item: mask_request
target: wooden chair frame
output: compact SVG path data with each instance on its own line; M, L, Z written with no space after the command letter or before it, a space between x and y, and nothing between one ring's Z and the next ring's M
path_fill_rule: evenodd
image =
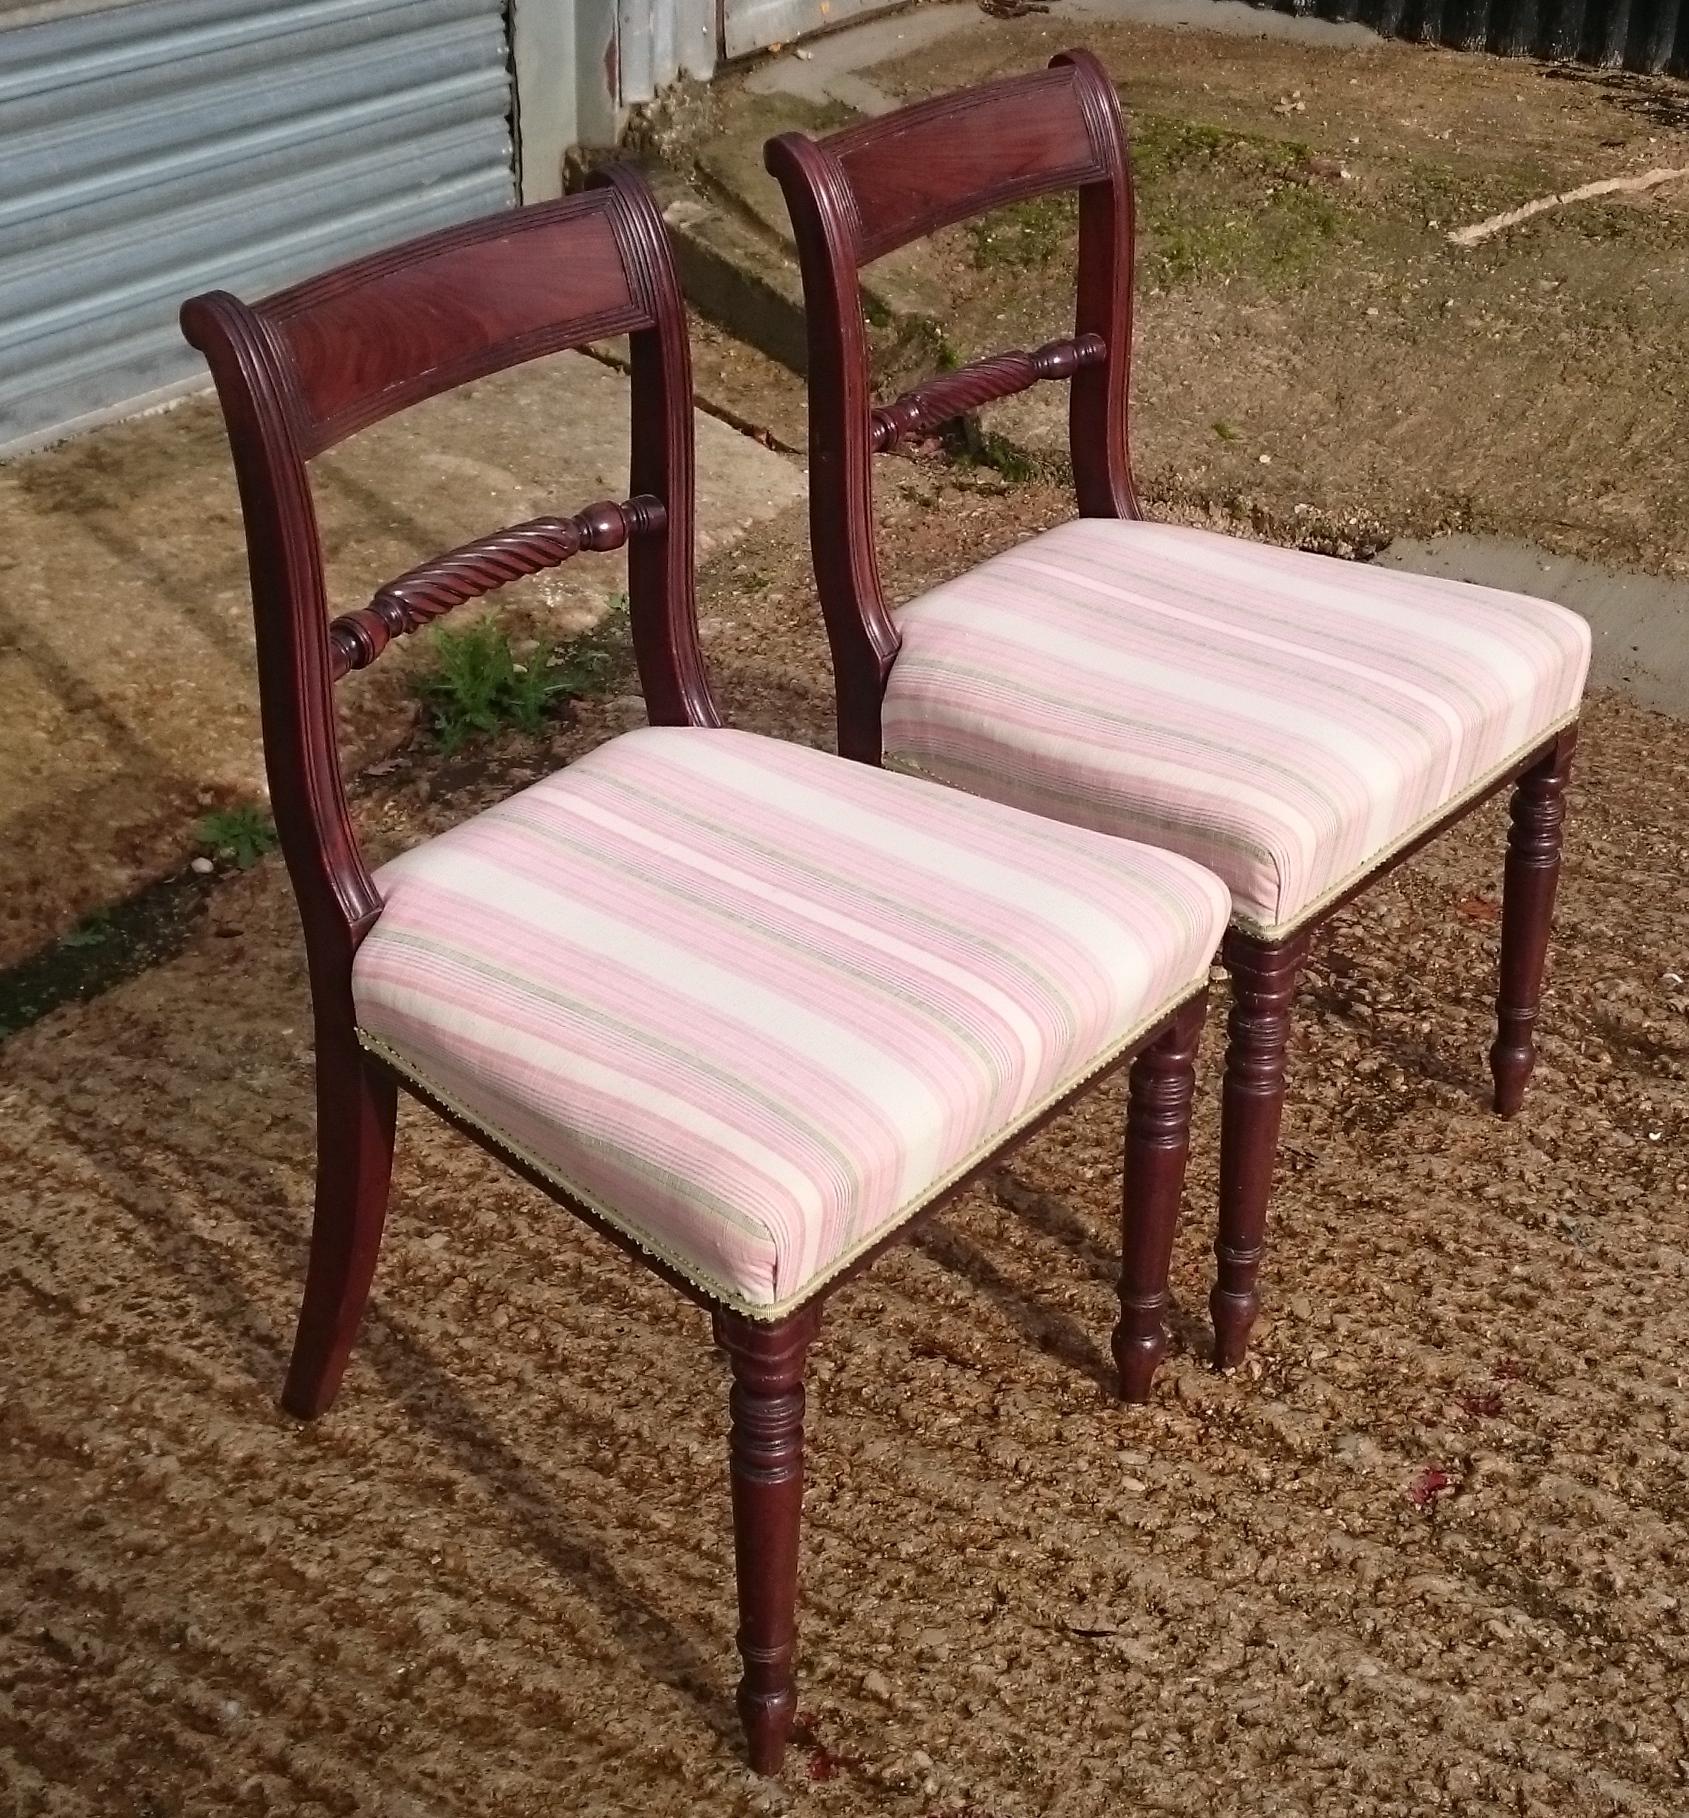
M694 601L692 392L685 316L663 225L639 177L612 168L580 195L449 229L346 266L251 305L223 292L193 298L181 312L185 336L208 357L226 420L247 535L266 761L280 841L303 921L315 1023L318 1160L308 1274L282 1405L307 1420L332 1405L367 1302L386 1216L400 1086L713 1314L713 1334L732 1364L729 1448L743 1671L737 1698L754 1767L778 1769L795 1712L794 1637L803 1460L804 1364L824 1298L918 1222L899 1226L796 1311L766 1322L719 1304L364 1050L356 1037L351 962L383 906L348 815L335 733L334 684L401 636L467 600L589 549L629 548L631 635L650 720L660 725L720 726L698 642ZM410 404L519 362L624 332L631 337L632 427L629 500L512 527L426 562L378 590L367 608L331 620L307 462L348 435ZM1120 1316L1113 1338L1123 1397L1144 1400L1165 1347L1165 1287L1184 1171L1203 995L1194 996L1113 1064L1130 1064ZM1033 1132L1021 1131L925 1209L935 1212ZM1038 1121L1057 1115L1095 1076Z
M839 750L870 765L882 762L881 707L901 640L882 587L875 547L872 456L958 416L1047 380L1070 380L1068 442L1080 516L1139 519L1128 446L1134 211L1128 139L1113 81L1089 51L1059 52L1047 69L936 97L817 140L792 132L768 141L764 161L783 189L799 252L807 316L812 555L834 663ZM1233 925L1221 949L1234 986L1225 1074L1217 1276L1210 1300L1218 1367L1240 1363L1259 1310L1258 1280L1286 1087L1285 1065L1295 985L1314 930L1354 896L1503 787L1515 785L1505 878L1497 1036L1489 1054L1499 1114L1517 1113L1535 1057L1534 1036L1560 860L1565 795L1577 726L1562 730L1288 935L1268 941ZM883 406L872 395L859 270L890 250L1008 203L1072 189L1078 192L1078 251L1074 334L1033 350L994 354L929 380Z

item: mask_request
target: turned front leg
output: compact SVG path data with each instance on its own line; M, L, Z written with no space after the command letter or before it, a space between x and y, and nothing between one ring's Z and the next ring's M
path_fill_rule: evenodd
M808 1308L777 1322L759 1323L728 1312L715 1315L715 1337L729 1355L734 1380L731 1392L730 1471L740 1623L737 1639L744 1669L736 1700L745 1732L751 1765L760 1774L773 1775L781 1766L796 1709L794 1662L804 1443L804 1362L818 1322L818 1309Z
M1233 985L1223 1092L1219 1231L1216 1242L1217 1278L1210 1300L1217 1368L1240 1364L1260 1306L1257 1285L1286 1087L1285 1065L1296 979L1309 942L1305 932L1273 945L1234 929L1227 936L1223 952Z
M1490 1052L1495 1110L1505 1118L1518 1113L1535 1060L1535 1033L1561 859L1566 790L1576 738L1575 726L1562 734L1551 752L1519 779L1512 797L1505 873L1496 1038Z
M1188 1151L1195 1063L1206 1007L1205 993L1183 1007L1163 1034L1134 1060L1130 1071L1123 1209L1123 1251L1119 1322L1111 1340L1123 1399L1136 1402L1148 1400L1154 1375L1168 1348L1165 1320L1172 1249L1182 1197Z

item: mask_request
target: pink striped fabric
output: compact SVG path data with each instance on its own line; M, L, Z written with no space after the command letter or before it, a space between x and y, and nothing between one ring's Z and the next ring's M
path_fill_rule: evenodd
M353 991L363 1040L415 1080L728 1305L772 1318L1202 986L1229 909L1223 886L1192 863L781 742L731 731L653 728L629 734L380 871L384 910L356 956Z
M903 639L883 705L886 755L985 796L1086 827L1172 848L1213 870L1230 886L1236 919L1254 933L1285 934L1576 715L1589 663L1589 629L1574 613L1533 598L1163 524L1087 519L1042 534L914 600L897 615Z

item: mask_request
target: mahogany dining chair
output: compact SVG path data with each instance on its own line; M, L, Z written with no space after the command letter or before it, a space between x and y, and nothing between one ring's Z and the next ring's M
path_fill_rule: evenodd
M694 602L692 393L685 317L662 223L640 179L616 168L580 195L452 228L363 259L250 305L222 291L186 303L183 332L208 358L226 420L248 541L265 754L278 832L303 924L316 1031L317 1173L308 1272L283 1404L303 1419L334 1400L371 1286L389 1195L400 1087L707 1310L731 1368L729 1456L743 1671L737 1699L755 1768L776 1771L792 1724L806 1357L825 1297L1106 1071L1130 1062L1119 1321L1113 1341L1124 1396L1143 1399L1166 1343L1162 1320L1209 962L1230 908L1223 884L1190 861L722 725L700 652ZM401 636L521 575L626 545L632 640L649 721L371 874L348 812L336 739L335 686ZM370 605L332 619L307 463L358 429L495 370L623 333L632 338L630 497L503 529L423 563L377 590Z
M1128 143L1115 86L1090 52L1068 50L1039 71L932 98L817 139L788 132L764 148L793 221L807 311L812 554L834 662L840 752L874 766L884 759L1008 804L1185 853L1226 879L1235 909L1222 953L1233 986L1224 1085L1217 1279L1210 1300L1219 1366L1241 1361L1255 1316L1268 1201L1281 1124L1293 990L1314 929L1367 885L1502 787L1514 784L1502 919L1498 1032L1490 1054L1496 1110L1517 1113L1529 1074L1561 849L1563 806L1589 655L1588 628L1573 614L1540 600L1144 520L1134 491L1127 437L1134 218ZM1077 307L1073 333L1036 348L982 357L877 406L872 395L859 270L899 247L1008 203L1078 191ZM1069 442L1078 516L889 611L876 557L871 457L1044 380L1070 380Z

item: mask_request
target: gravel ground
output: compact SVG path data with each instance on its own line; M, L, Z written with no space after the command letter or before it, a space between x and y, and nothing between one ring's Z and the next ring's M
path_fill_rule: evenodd
M148 1818L237 1813L432 1815L795 1813L984 1818L1060 1813L1677 1815L1689 1805L1684 1238L1689 1057L1688 727L1603 697L1586 723L1541 1064L1524 1117L1503 1127L1483 1107L1502 813L1485 810L1328 928L1303 1001L1264 1319L1250 1366L1222 1379L1204 1361L1218 1084L1210 1041L1176 1278L1176 1345L1152 1407L1120 1408L1106 1394L1122 1094L1106 1088L835 1301L814 1363L798 1744L780 1781L756 1782L737 1755L723 1373L700 1315L419 1110L404 1113L393 1216L371 1320L335 1412L303 1428L275 1409L303 1253L311 1159L307 995L284 875L273 860L221 887L186 952L8 1043L0 1115L3 1478L0 1498L0 1805L16 1814ZM703 604L718 671L739 724L824 741L829 709L794 511L711 571ZM638 717L615 692L538 746L509 743L447 764L425 753L365 785L359 808L378 851L429 833ZM892 510L903 586L1062 508L1038 487L1003 496L912 470Z

